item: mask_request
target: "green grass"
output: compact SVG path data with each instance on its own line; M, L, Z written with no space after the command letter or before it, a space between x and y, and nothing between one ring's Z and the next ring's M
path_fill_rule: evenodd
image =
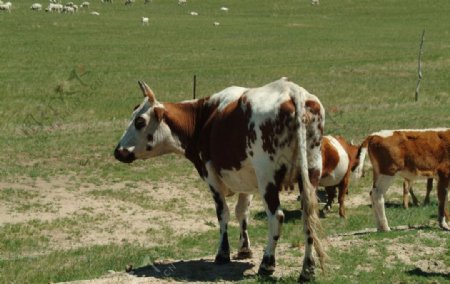
M381 129L450 126L450 53L448 19L450 4L447 0L424 1L420 0L322 0L319 6L311 6L309 0L225 0L189 0L188 7L179 7L175 1L154 0L152 4L144 5L139 1L131 8L118 2L111 5L92 0L90 11L100 11L98 18L82 11L75 15L36 13L29 10L32 0L14 1L12 13L0 13L0 47L0 182L19 184L41 179L49 181L56 177L68 176L72 183L69 190L76 191L86 182L103 188L90 191L89 195L136 204L143 208L181 212L186 209L176 197L169 203L151 206L151 193L144 193L136 188L137 181L152 183L164 181L176 183L181 187L207 192L205 185L197 178L191 164L183 158L171 155L127 165L115 162L112 152L126 125L132 109L142 99L136 80L146 80L161 101L178 101L192 98L192 75L197 74L197 96L208 96L230 85L259 86L285 75L318 96L327 110L326 133L342 135L357 142L370 133ZM39 220L15 224L0 224L0 282L40 283L99 277L110 269L122 270L127 263L142 263L146 256L163 258L190 258L213 254L217 244L217 224L209 224L212 230L172 241L170 245L150 248L130 244L97 246L44 253L51 245L47 232L64 232L75 239L80 237L86 224L97 226L106 216L92 216L87 209L82 213L48 222ZM411 243L415 232L392 232L384 234L371 234L364 239L381 252L376 256L368 255L369 244L347 251L335 249L330 252L332 264L341 266L328 274L319 274L319 283L378 282L444 282L442 276L407 273L415 269L399 262L384 268L385 246L395 237ZM339 219L334 211L323 223L325 234L330 235L374 227L373 213L368 205L347 210L348 220ZM414 224L431 225L433 232L444 238L445 234L436 229L436 202L429 206L404 210L398 206L387 206L388 219L391 226ZM0 202L13 206L15 211L33 214L55 210L49 205L34 202L38 193L10 188L0 188ZM284 206L291 217L284 227L281 241L293 246L304 243L295 202ZM254 243L265 244L267 227L263 211L256 204L253 208L250 235ZM426 29L423 59L423 77L419 102L414 102L420 34ZM371 185L370 175L351 185L350 194L367 193ZM355 266L368 260L374 271L354 271ZM126 185L123 191L104 189L120 181ZM425 238L420 245L435 247L440 242ZM287 284L296 280L297 274L277 281ZM143 27L140 22L142 15L150 18L150 25ZM249 278L243 282L272 282L263 278ZM231 235L238 236L236 224L230 224ZM450 266L448 255L441 255L438 259ZM218 9L224 5L231 9L226 15ZM171 235L170 231L159 232L150 230L151 234ZM189 11L199 11L199 17L190 16ZM201 202L212 202L205 193ZM394 204L401 204L398 199L387 200ZM221 23L219 27L213 27L214 20ZM446 249L450 247L447 236ZM236 247L236 237L231 244Z

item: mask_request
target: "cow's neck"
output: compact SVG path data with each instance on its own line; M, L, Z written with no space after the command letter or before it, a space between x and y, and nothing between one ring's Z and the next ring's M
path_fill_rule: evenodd
M165 120L172 132L172 134L178 138L184 151L184 155L193 163L201 176L203 176L203 164L201 161L197 145L198 146L199 132L203 124L202 110L204 105L204 99L202 99L193 101L177 103L163 103L167 111L165 116Z

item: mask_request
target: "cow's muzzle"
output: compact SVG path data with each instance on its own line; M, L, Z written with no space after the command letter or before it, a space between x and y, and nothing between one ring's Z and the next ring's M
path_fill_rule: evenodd
M118 145L114 151L114 157L118 160L125 163L129 163L133 162L136 158L134 153Z

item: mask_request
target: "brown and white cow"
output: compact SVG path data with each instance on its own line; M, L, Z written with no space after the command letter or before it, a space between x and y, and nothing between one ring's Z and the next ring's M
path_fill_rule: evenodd
M219 264L230 262L230 252L227 229L229 218L229 211L225 198L235 193L239 194L235 212L240 225L240 242L237 258L248 258L252 255L247 227L249 213L248 209L254 193L259 193L263 201L269 224L269 235L263 258L259 270L260 274L272 274L275 268L275 251L284 218L280 205L279 190L283 185L297 182L302 190L304 232L306 237L305 256L300 280L308 280L314 277L314 269L315 265L312 248L314 247L321 263L326 256L317 235L317 229L320 225L317 213L318 202L315 191L322 171L321 145L324 122L324 110L318 98L296 84L283 78L259 88L229 87L209 97L196 100L177 103L161 103L157 101L151 89L143 82L139 82L145 96L144 100L134 111L130 122L115 150L114 155L120 161L129 163L137 159L145 159L168 153L177 153L182 154L193 163L202 179L207 182L216 206L217 217L220 225L220 242L215 262Z
M345 219L345 207L344 203L346 194L348 194L348 187L352 171L358 166L359 161L358 157L359 147L347 142L343 137L324 136L323 139L322 151L323 165L322 175L320 180L319 185L325 187L327 194L327 202L323 210L325 212L330 210L334 199L336 195L336 186L338 189L339 215Z
M446 230L450 229L446 221L449 216L447 210L448 190L450 175L450 129L446 128L436 128L438 129L408 130L385 130L369 135L361 145L360 158L360 165L355 172L362 173L362 168L365 155L368 152L373 168L373 187L371 191L371 196L372 206L374 210L378 230L383 231L390 231L386 217L384 205L384 195L397 174L409 180L413 180L420 177L429 178L436 178L438 181L437 190L439 203L438 214L438 220L440 227Z

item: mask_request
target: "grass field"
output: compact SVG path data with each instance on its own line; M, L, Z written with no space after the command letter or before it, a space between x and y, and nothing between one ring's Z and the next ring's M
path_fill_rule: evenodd
M155 0L146 5L140 0L128 7L120 1L110 4L92 0L90 9L71 15L30 11L33 0L15 0L11 13L0 12L0 224L0 283L40 283L92 279L103 276L110 270L123 271L128 264L144 268L158 261L170 272L163 276L148 270L149 279L191 281L293 282L298 277L303 240L295 194L286 195L284 205L290 219L283 228L276 277L268 279L243 274L247 264L238 262L233 269L242 273L226 274L199 259L213 257L217 243L218 228L211 197L187 160L171 155L127 165L115 162L112 152L126 125L132 108L142 100L137 80L146 80L161 101L178 101L192 98L192 76L197 75L197 97L208 96L230 85L256 87L285 76L317 95L327 109L326 133L342 135L357 142L370 133L381 129L450 127L450 32L448 19L450 4L449 0L322 0L319 6L312 6L308 0L188 0L187 6L179 6L176 0ZM391 225L423 225L425 229L343 237L343 233L375 227L367 196L371 181L368 176L351 184L349 199L358 196L363 200L348 207L346 220L340 219L335 211L322 221L325 235L330 236L328 250L331 259L327 271L318 275L318 283L379 282L402 282L445 283L450 277L449 234L438 230L436 221L437 209L435 193L430 206L403 210L400 205L400 179L389 192L387 214ZM267 225L260 202L256 200L252 208L250 235L256 250L261 250L266 240ZM420 37L424 29L425 33L421 89L418 103L414 101ZM230 235L233 249L237 246L238 224L231 222ZM179 259L191 260L188 264L175 262L173 270L167 263ZM149 26L141 26L141 16L150 17ZM423 195L425 184L419 183L415 190ZM215 276L203 271L205 266L215 272ZM230 8L227 13L220 10L221 5ZM199 16L190 16L189 11L197 11ZM99 11L99 16L90 15L90 11ZM256 268L261 258L255 258Z

